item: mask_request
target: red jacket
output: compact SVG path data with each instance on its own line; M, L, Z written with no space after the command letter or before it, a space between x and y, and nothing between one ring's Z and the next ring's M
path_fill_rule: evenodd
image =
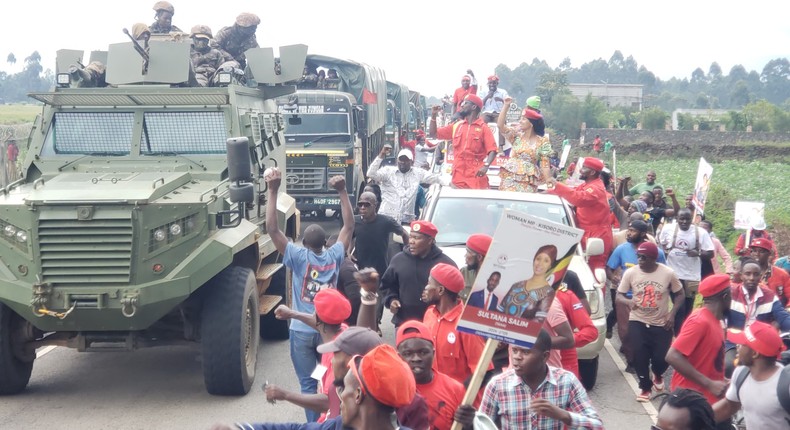
M745 239L746 233L742 233L738 237L734 251L736 255L741 256L751 256L751 250ZM756 238L765 238L770 240L773 242L771 235L765 230L752 230L751 233L750 241ZM779 255L774 244L773 253L773 258L775 258Z
M574 332L575 348L560 350L561 354L562 367L567 370L573 372L579 379L578 358L576 348L582 347L596 340L598 336L598 331L594 325L589 315L576 295L563 286L556 290L555 299L560 301L569 323Z

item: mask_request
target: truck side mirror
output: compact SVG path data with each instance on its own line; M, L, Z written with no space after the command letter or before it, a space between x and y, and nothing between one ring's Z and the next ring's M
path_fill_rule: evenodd
M367 137L367 121L366 112L363 106L357 105L354 108L354 118L356 125L361 137Z
M247 215L247 206L254 203L254 187L252 183L252 160L249 139L245 137L229 138L226 142L229 188L229 200L237 205L237 209L218 211L216 215L216 222L217 228L232 228L238 226Z
M604 244L601 238L588 238L586 245L586 249L585 256L589 258L589 257L601 255L604 253Z

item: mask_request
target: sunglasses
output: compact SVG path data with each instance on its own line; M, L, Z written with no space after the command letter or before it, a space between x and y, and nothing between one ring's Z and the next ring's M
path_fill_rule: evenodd
M359 202L358 204L357 202L357 207L360 208L364 208L371 207L371 204L366 202Z

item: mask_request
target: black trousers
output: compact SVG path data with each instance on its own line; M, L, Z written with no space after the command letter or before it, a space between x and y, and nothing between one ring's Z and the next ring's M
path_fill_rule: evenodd
M661 326L650 325L636 321L629 321L628 330L628 337L633 353L634 367L638 377L639 385L640 389L644 391L651 391L653 384L650 375L651 368L654 375L661 376L665 373L668 368L665 358L672 341L673 332Z

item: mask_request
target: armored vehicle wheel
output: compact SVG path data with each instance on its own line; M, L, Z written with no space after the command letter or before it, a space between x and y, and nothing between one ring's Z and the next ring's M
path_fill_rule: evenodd
M230 266L212 278L204 288L208 288L203 305L201 320L202 355L204 379L207 391L211 394L220 395L244 395L249 391L254 380L259 340L258 296L255 277L253 271L245 267Z
M7 306L0 302L0 395L16 394L24 390L28 383L31 375L35 354L33 354L29 357L24 357L23 353L15 343L20 326L26 322Z
M271 340L287 340L289 337L289 325L287 320L279 320L274 317L273 311L260 317L260 335L262 339ZM270 286L266 294L278 295L286 298L286 288L290 288L287 275L287 270L284 266L272 276Z

